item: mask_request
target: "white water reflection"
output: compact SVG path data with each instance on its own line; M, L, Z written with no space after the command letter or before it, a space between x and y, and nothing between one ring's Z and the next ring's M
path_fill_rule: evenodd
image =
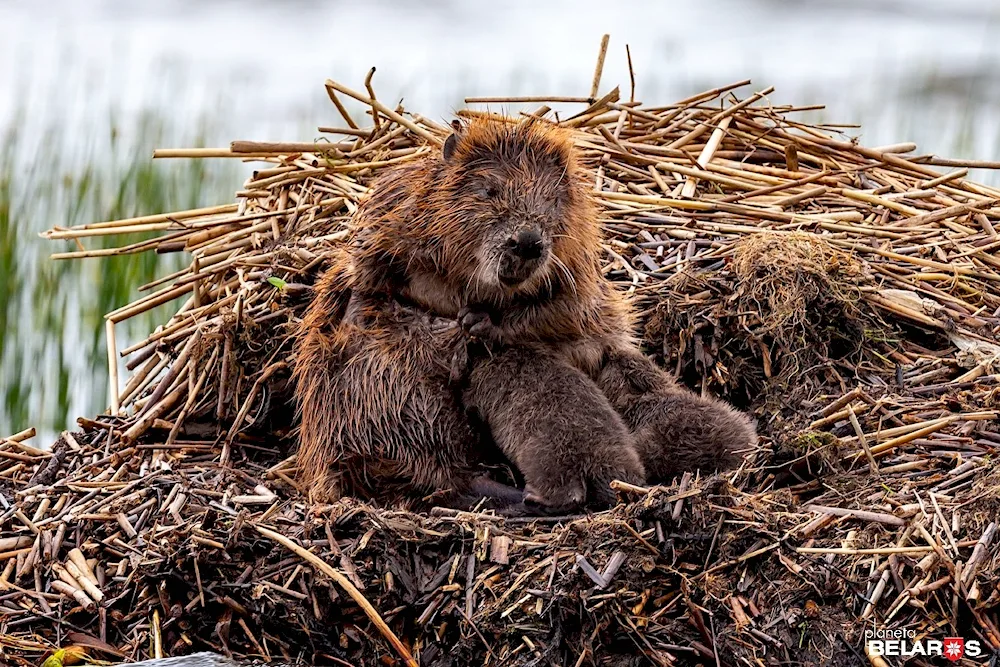
M212 109L224 117L218 140L300 128L308 112L331 112L320 83L329 76L360 86L366 70L375 65L377 90L387 99L405 97L409 107L445 117L468 93L587 94L599 35L609 31L613 39L604 82L629 85L623 45L630 44L641 99L663 102L696 89L752 76L757 86L777 85L779 99L830 105L832 118L875 120L876 141L901 139L877 121L887 114L905 126L907 113L897 107L914 96L946 97L960 105L995 106L1000 99L1000 3L974 0L687 0L612 3L589 0L489 2L445 1L322 2L318 1L260 2L165 0L161 2L50 0L0 3L0 92L0 118L25 102L33 115L59 114L82 127L105 120L107 107L133 113L154 104L184 119Z

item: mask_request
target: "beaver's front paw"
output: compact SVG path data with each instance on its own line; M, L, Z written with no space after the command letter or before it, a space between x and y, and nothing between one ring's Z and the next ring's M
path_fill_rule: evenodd
M577 475L569 475L557 484L550 480L544 484L534 484L530 482L525 486L523 502L528 507L533 509L535 513L545 515L556 515L569 513L580 510L586 503L586 484L583 478Z
M461 386L466 380L470 365L470 357L467 344L463 341L460 345L457 346L451 357L449 371L449 378L452 385Z
M641 485L645 483L645 470L637 449L630 443L604 449L594 453L588 472L588 505L593 508L605 508L613 506L616 502L616 494L610 485L612 481L616 480L631 484Z
M488 312L468 307L462 307L458 314L458 321L463 331L467 336L485 344L494 344L500 342L500 328L496 325Z
M463 333L464 337L456 348L452 356L450 364L450 380L453 385L460 386L464 383L475 361L489 356L499 348L500 344L499 337L500 329L494 323L487 311L464 307L458 313L457 322Z

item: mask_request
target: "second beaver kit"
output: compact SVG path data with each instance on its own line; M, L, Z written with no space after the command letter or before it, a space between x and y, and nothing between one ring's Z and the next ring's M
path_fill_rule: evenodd
M601 275L601 229L587 171L579 164L569 132L540 120L518 123L479 118L456 129L441 151L400 167L380 179L356 216L356 241L317 286L316 297L304 321L296 371L302 419L301 468L315 488L335 489L329 480L399 481L414 494L450 490L454 499L476 494L475 465L493 441L524 475L526 503L549 511L613 501L609 480L660 482L688 469L727 469L756 438L751 421L722 402L702 398L677 385L638 350L629 302Z

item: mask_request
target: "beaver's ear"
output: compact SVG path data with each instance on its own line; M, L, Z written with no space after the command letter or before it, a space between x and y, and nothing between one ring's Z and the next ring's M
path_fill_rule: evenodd
M461 135L463 133L464 127L458 119L453 119L451 123L453 132L445 142L443 149L443 156L446 161L450 161L454 154Z
M446 162L450 161L453 157L457 147L458 141L458 136L455 134L451 134L444 143L443 150L443 157Z

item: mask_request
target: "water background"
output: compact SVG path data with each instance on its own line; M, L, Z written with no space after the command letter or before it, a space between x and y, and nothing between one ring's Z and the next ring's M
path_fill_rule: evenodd
M445 121L467 95L588 95L600 35L612 34L601 92L618 85L630 95L624 44L630 45L638 100L663 104L708 88L752 77L745 94L774 84L773 102L828 105L808 119L863 125L852 133L871 146L915 140L919 152L1000 161L1000 2L979 0L734 0L487 2L386 0L367 2L180 0L0 0L0 435L37 425L46 437L72 424L75 417L100 412L108 402L102 314L138 297L137 286L175 267L183 258L148 256L54 262L47 255L76 246L38 238L44 229L228 202L251 168L234 161L150 160L155 147L224 146L236 139L309 141L318 137L317 125L343 125L321 85L329 77L361 90L367 69L377 67L374 82L379 98L390 103L403 99L408 109ZM119 347L139 339L169 314L168 306L119 328ZM973 174L992 185L1000 181L995 172Z

